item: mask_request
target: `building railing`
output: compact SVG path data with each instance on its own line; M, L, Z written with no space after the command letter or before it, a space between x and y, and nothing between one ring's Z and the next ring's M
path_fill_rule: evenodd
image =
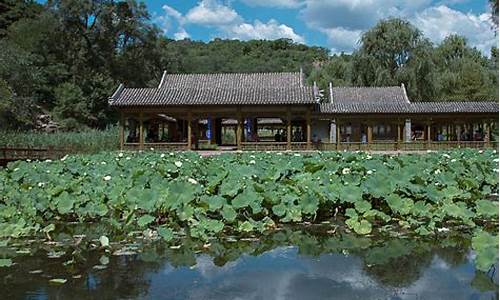
M488 149L486 148L498 149L498 141L492 141L489 142L485 141L417 141L405 142L387 141L375 141L371 143L350 142L332 143L325 142L319 145L318 150L327 151L399 151L414 151L437 150L442 150L458 148L465 148Z
M285 142L268 142L262 141L264 142L242 142L241 145L241 150L248 151L286 151L287 149L287 143Z
M187 146L187 143L183 142L168 142L164 143L161 142L157 143L144 143L143 148L143 149L147 150L152 149L156 150L177 151L186 150ZM139 143L125 143L124 146L124 150L140 150L140 147L141 148Z
M8 162L12 161L21 160L28 160L26 159L34 160L57 159L62 158L65 154L77 153L77 149L73 148L55 148L51 147L43 148L19 147L2 147L0 150L0 166L5 166Z

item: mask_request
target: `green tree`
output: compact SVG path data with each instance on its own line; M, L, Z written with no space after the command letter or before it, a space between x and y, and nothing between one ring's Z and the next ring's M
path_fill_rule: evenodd
M499 13L499 0L489 0L489 2L491 10L491 18L493 22L493 26L494 26L496 30L498 30L498 26L499 18L498 19Z
M479 50L470 47L464 37L455 35L450 35L434 50L434 61L438 74L437 76L438 88L437 94L440 99L447 100L493 100L498 99L497 92L498 75L495 61L494 48L491 59L486 58Z
M372 86L384 86L405 84L411 99L421 99L434 97L435 92L433 76L434 66L431 61L432 45L430 41L424 37L420 31L408 22L397 18L392 18L381 21L372 28L362 35L360 49L353 54L353 83L357 85Z
M65 129L73 130L78 129L80 124L85 124L91 115L90 109L88 103L85 101L84 94L78 85L71 83L63 83L55 89L55 95L56 105L53 110L54 114Z

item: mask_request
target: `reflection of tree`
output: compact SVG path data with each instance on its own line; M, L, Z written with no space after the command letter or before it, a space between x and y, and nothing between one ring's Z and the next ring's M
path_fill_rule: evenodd
M497 298L498 300L498 283L495 283L493 279L483 272L480 271L476 271L475 274L474 278L471 283L471 286L476 289L482 292L493 291L497 292L496 300Z
M433 251L450 266L454 267L464 263L467 259L468 251L469 253L469 248L465 247L446 247L444 248L438 247Z
M124 298L141 298L149 288L149 281L146 274L159 267L160 261L154 266L142 262L136 257L112 257L106 270L94 270L93 266L98 264L101 253L89 252L84 254L87 260L73 267L65 267L62 263L71 258L66 256L59 259L47 259L45 251L40 251L34 255L16 258L17 265L2 272L0 275L3 279L0 285L2 292L2 297L16 299L26 298L27 293L46 293L49 299L85 299L92 298L101 299ZM64 278L69 280L63 285L50 285L48 282L50 278ZM29 271L43 269L43 274L29 274ZM78 279L72 279L72 275L83 275Z
M143 245L139 254L128 256L111 256L107 270L96 270L92 267L99 264L99 257L105 254L102 250L85 250L90 243L83 243L78 246L66 246L66 256L59 259L46 259L46 251L52 249L46 245L41 245L39 251L35 255L15 258L16 265L10 268L0 268L0 286L5 292L4 297L23 298L27 290L45 293L51 298L73 298L77 299L94 298L104 299L109 298L145 298L151 286L150 275L166 268L190 267L199 263L198 254L204 254L216 266L221 267L232 261L236 261L244 254L258 256L278 247L292 245L297 247L299 255L316 256L327 253L349 253L353 256L361 257L364 263L363 270L376 281L386 286L397 287L407 286L419 279L424 269L431 264L433 256L437 254L450 265L456 266L464 262L469 248L468 242L458 239L446 239L439 245L419 240L393 239L388 240L372 239L355 235L331 235L305 230L286 229L265 234L256 239L228 240L224 238L210 241L210 246L203 247L203 243L187 238L174 242L182 247L173 249L167 244L160 242ZM473 284L477 289L490 291L495 285L476 274ZM70 259L75 250L81 251L80 258L74 266L64 267L61 263ZM56 277L70 279L67 283L61 286L49 286L48 279ZM42 269L48 276L28 274L29 270ZM82 274L82 279L71 279L72 274ZM4 256L12 257L12 253L4 253ZM32 249L38 247L33 244Z
M432 261L433 254L429 245L422 242L411 241L407 240L398 239L385 242L382 246L369 249L364 255L365 261L365 271L383 285L395 287L402 287L407 286L414 282L420 278L424 269L428 267Z

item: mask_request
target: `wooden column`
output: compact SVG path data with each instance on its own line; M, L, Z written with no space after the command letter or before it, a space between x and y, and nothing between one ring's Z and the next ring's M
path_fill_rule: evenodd
M193 121L194 124L194 128L192 129L194 136L194 142L195 150L198 150L200 137L199 122L199 120L196 116ZM193 144L193 141L192 142Z
M139 149L142 150L144 149L144 129L143 122L144 117L142 111L139 116Z
M311 113L309 109L306 114L306 118L307 134L306 139L307 145L306 143L307 150L310 150L311 148Z
M242 137L243 129L242 131L243 123L242 125L243 121L241 114L242 113L238 113L237 118L236 138L236 139L238 151L242 149Z
M119 130L119 134L120 150L123 150L124 148L124 139L125 141L124 132L124 116L123 112L120 113Z
M400 149L401 135L401 125L398 121L397 126L397 136L396 149L398 150Z
M367 137L368 149L370 149L370 146L372 142L373 138L373 126L370 122L367 126Z
M337 120L336 125L336 149L337 151L340 150L341 135L340 134L340 124Z
M287 108L287 144L286 148L287 150L291 150L292 131L291 120L291 113L290 108Z
M430 123L427 123L426 126L427 143L426 146L427 144L427 149L430 149L431 147L431 127Z
M484 134L484 139L485 145L486 147L490 147L490 123L486 122L484 126L485 129Z
M212 117L210 119L210 126L211 132L210 144L215 144L217 143L216 138L216 133L218 129L215 127L217 127L216 122L216 118Z
M192 113L190 112L188 112L187 123L187 150L191 150L192 144Z

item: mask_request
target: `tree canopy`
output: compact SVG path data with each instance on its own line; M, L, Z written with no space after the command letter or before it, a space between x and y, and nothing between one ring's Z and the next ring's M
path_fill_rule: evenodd
M288 39L243 41L215 39L209 42L194 41L187 39L176 41L165 37L152 21L144 3L133 0L124 1L104 0L52 0L43 5L31 0L5 0L0 5L0 108L0 129L33 129L38 115L49 115L65 129L74 129L86 127L102 128L116 121L113 111L108 108L107 100L119 83L132 87L157 86L163 70L171 73L279 72L304 70L310 82L315 81L324 89L331 80L335 86L364 85L373 86L406 84L410 98L422 100L474 100L497 99L498 87L498 49L492 49L490 59L468 44L462 36L450 36L438 45L434 45L416 28L401 19L384 19L362 36L358 50L351 54L330 55L328 49L297 44Z
M420 31L408 22L400 19L392 18L380 22L371 29L362 35L359 48L351 55L341 54L332 56L317 69L312 72L309 81L317 81L322 88L326 88L329 81L338 86L346 85L357 86L395 86L404 84L410 99L422 101L449 100L457 101L464 100L475 101L498 100L498 48L491 48L491 58L486 57L477 49L469 45L464 37L456 35L450 35L437 45L433 45Z

